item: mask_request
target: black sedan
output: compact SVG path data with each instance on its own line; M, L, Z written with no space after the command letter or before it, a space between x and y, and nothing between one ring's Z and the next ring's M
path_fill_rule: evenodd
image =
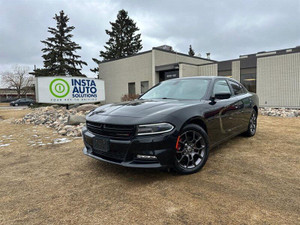
M249 137L255 135L257 123L258 107L258 98L256 94L248 92L246 88L238 82L232 79L224 77L192 77L174 79L162 82L155 86L135 101L116 104L108 104L100 107L88 114L86 118L86 126L83 130L84 148L84 154L99 160L129 167L144 168L159 168L163 167L172 168L182 174L189 174L199 171L207 161L210 149L219 144L237 135L242 134Z
M36 102L32 99L26 98L21 98L16 100L9 103L11 104L9 105L14 106L31 106Z

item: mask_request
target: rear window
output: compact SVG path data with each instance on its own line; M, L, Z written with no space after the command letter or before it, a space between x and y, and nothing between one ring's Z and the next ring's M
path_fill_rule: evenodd
M233 90L234 94L235 95L244 94L246 92L243 87L239 84L233 81L229 80L229 83Z

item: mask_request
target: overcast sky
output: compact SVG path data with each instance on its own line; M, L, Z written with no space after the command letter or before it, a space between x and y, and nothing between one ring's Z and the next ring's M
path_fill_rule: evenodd
M106 0L91 1L75 0L0 0L0 71L8 70L14 64L27 65L32 69L34 65L43 66L41 49L45 46L40 42L50 36L46 29L50 26L54 27L56 23L53 16L63 9L70 19L69 25L75 26L73 40L83 48L78 53L89 65L83 68L83 72L92 78L94 74L88 70L97 66L90 58L94 57L99 58L99 51L103 49L108 37L105 33L105 29L110 29L109 21L114 21L119 10L124 9L128 11L131 18L136 22L142 36L143 51L149 50L153 47L165 44L173 46L174 51L187 53L189 45L192 44L197 56L200 52L203 57L209 51L213 60L225 60L239 57L239 55L284 48L294 47L300 44L300 0L275 0L271 1L255 0L234 0L218 1L186 0L182 1L176 0L116 0L112 1Z

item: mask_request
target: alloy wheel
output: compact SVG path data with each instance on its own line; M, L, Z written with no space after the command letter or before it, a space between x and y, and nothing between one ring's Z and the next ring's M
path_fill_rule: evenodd
M198 132L194 130L190 130L185 132L179 137L178 145L179 144L176 154L176 158L179 165L184 169L193 169L198 166L199 166L202 160L204 159L205 153L206 144L204 139L202 135Z
M257 117L255 112L253 112L250 119L250 125L249 129L250 127L250 131L253 135L255 133L256 129L257 121Z

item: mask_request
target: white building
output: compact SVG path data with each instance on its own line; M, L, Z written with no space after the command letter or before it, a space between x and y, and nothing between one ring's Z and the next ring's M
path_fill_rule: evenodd
M163 46L131 56L119 59L102 62L99 66L99 78L105 80L106 103L119 102L124 94L141 94L159 82L164 80L178 77L201 76L226 76L231 77L241 82L249 91L256 92L260 99L260 106L277 107L300 107L300 47L264 52L260 52L255 54L243 55L236 59L218 62L207 58L195 57L172 51L170 46L167 51L168 46Z

